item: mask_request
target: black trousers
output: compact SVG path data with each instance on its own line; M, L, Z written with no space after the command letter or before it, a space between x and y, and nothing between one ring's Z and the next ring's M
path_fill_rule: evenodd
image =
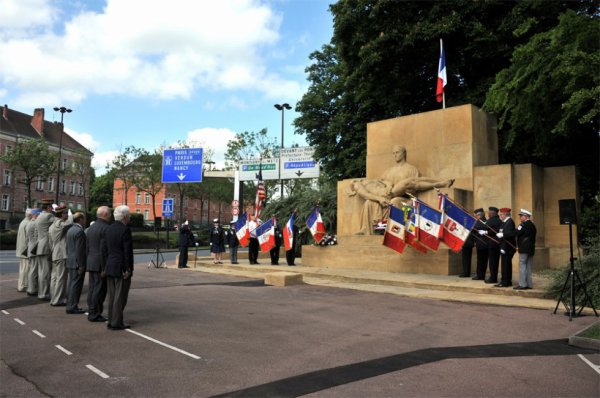
M280 254L280 248L281 247L277 246L270 250L271 265L278 265Z
M287 251L286 252L286 261L288 266L295 265L295 260L296 256L295 247L292 247L291 250Z
M188 259L188 248L186 245L185 247L181 246L179 248L179 257L178 268L181 268L187 265Z
M499 265L500 253L499 248L489 248L488 251L488 259L490 274L490 280L497 283Z
M470 276L471 274L471 267L472 257L473 247L464 247L464 245L461 251L462 255L462 275L465 276Z
M488 254L489 250L487 248L483 249L477 249L477 269L476 274L478 279L484 279L486 274L488 262Z
M88 311L88 319L92 320L101 315L103 311L103 304L107 293L106 278L102 278L100 272L90 271L88 274L88 293L87 297Z
M249 243L249 260L250 264L256 264L258 259L259 245L258 239L256 238L250 238Z
M78 269L68 269L68 282L67 299L67 303L66 310L74 311L78 309L79 302L85 277L85 272L80 275Z
M511 251L509 252L507 251L506 253L501 255L501 283L504 285L512 285L512 259L515 253Z

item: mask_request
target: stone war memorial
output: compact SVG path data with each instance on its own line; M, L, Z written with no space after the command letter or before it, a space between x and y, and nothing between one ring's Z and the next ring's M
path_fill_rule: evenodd
M374 122L367 125L367 141L366 178L347 179L338 182L337 197L338 245L325 247L303 246L303 266L361 269L375 271L453 275L461 272L461 256L442 244L437 251L421 253L408 247L402 255L382 245L383 236L372 234L372 221L383 217L388 203L398 205L401 196L411 193L434 208L438 207L437 189L471 212L476 208L482 207L487 211L489 206L513 208L512 218L519 224L517 213L521 207L530 210L538 231L534 269L557 268L569 261L569 243L568 226L560 225L558 200L578 198L575 166L543 168L533 164L498 164L498 138L495 118L473 105L465 105ZM513 272L518 275L518 255L513 260Z

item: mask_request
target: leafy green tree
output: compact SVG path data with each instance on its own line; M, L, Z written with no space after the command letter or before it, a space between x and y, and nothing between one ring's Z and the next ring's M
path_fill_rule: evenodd
M114 171L110 173L110 171L102 175L94 178L90 190L90 194L89 205L90 209L95 208L102 206L107 206L112 207L113 199L113 191L115 175Z
M535 35L525 44L516 48L512 56L512 64L497 75L495 82L488 93L484 108L498 115L502 161L524 163L533 162L543 166L578 165L584 203L590 203L598 193L598 165L600 140L598 134L600 103L600 54L598 15L590 15L569 11L561 15L557 26L549 30Z
M138 150L138 149L133 146L129 146L123 150L122 148L111 162L107 163L107 169L111 172L115 179L118 179L122 181L122 189L124 193L124 205L127 205L127 193L133 184L133 177L132 162Z
M26 186L27 190L27 207L31 207L31 183L39 181L45 181L56 172L58 154L50 150L45 140L42 138L38 139L30 139L17 142L12 150L0 158L8 164L15 175L15 179L18 183Z
M71 162L71 167L66 170L66 175L70 176L76 179L77 182L80 186L81 191L83 195L84 209L88 210L90 192L92 181L95 177L95 171L91 165L91 161L90 156L91 152L87 150L81 149L76 151Z
M164 188L162 181L162 150L157 150L152 153L145 149L133 148L131 153L135 154L135 160L131 163L130 168L132 170L131 179L134 186L140 191L149 194L151 198L153 219L156 219L156 197Z

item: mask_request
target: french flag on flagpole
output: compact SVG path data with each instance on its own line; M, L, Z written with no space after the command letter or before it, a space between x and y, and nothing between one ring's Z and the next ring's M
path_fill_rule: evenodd
M326 233L323 221L317 206L315 209L311 213L307 219L306 223L314 239L318 244L322 240Z
M439 199L440 209L443 209L443 221L442 219L443 232L440 239L451 249L456 252L459 252L464 244L477 221L477 219L457 205L452 202L446 195L440 195Z
M418 221L416 226L418 229L418 240L425 246L433 250L438 250L440 241L439 239L441 220L441 213L438 211L430 207L425 203L417 199L416 204L416 211L418 214Z
M406 246L405 237L405 215L403 210L391 205L389 206L390 211L384 236L383 245L384 245L402 254Z
M440 38L440 54L438 71L438 75L436 93L436 98L437 102L443 102L443 107L445 110L445 94L444 89L447 84L447 78L445 56L445 52L443 46L443 42Z
M416 226L418 222L418 215L414 208L409 208L405 215L405 221L406 231L405 235L406 239L406 242L419 252L423 253L427 253L427 248L420 243L418 239L418 234L419 230Z
M242 247L246 247L249 243L250 237L250 232L248 226L248 217L246 212L244 212L241 217L240 216L235 225L236 233L238 239Z
M293 243L293 238L294 218L294 213L292 213L289 219L284 228L283 233L285 250L288 251L292 249Z
M274 228L273 217L266 222L262 224L256 228L256 233L260 246L261 252L266 252L275 247L275 233Z

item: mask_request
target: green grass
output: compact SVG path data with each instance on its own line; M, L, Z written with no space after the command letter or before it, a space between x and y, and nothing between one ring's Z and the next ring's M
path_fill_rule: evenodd
M588 338L600 340L600 322L598 322L593 325L582 332L579 336Z

